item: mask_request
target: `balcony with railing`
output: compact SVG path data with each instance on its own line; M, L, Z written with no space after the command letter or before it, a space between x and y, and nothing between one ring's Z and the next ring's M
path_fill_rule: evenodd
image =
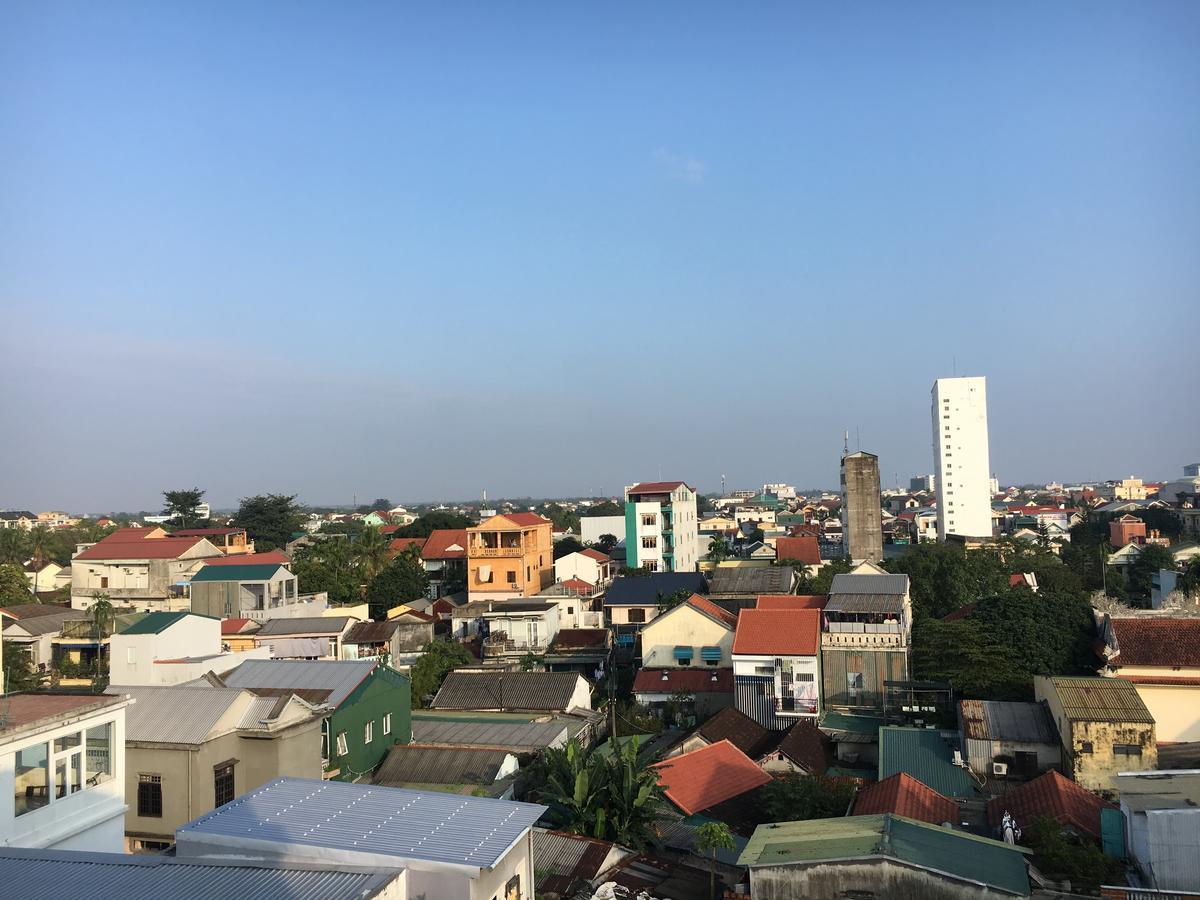
M873 623L832 621L826 624L822 638L823 645L829 647L866 648L901 648L907 645L907 632L900 622Z
M539 655L544 654L548 647L548 642L538 639L530 640L526 638L510 637L506 632L495 632L483 640L483 652L485 658L514 654L520 654L531 653Z
M488 531L469 534L468 556L479 558L504 558L521 557L527 552L533 550L532 539L527 542L521 532Z

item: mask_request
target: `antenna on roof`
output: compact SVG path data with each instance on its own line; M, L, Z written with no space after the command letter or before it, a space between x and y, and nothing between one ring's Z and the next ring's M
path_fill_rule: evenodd
M856 426L856 451L861 452L861 430L859 426Z
M847 456L849 452L848 449L848 431L844 431L844 438L843 457Z

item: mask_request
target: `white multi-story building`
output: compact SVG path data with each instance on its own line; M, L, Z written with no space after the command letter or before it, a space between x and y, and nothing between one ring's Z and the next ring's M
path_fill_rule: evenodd
M627 567L662 572L696 572L699 557L699 525L696 510L696 492L682 481L642 483L625 488Z
M986 381L984 377L938 378L932 389L932 416L938 532L941 541L951 534L967 537L990 537L992 533L989 450L987 420Z

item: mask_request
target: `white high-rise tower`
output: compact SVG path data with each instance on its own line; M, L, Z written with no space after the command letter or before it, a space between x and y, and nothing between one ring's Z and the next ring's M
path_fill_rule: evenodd
M984 377L938 378L932 389L932 416L938 534L941 541L951 534L967 537L992 537L989 449L987 420L986 381Z

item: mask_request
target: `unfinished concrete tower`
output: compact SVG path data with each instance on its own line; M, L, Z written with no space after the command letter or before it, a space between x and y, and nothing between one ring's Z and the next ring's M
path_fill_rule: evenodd
M877 456L867 452L844 453L841 466L842 515L844 540L847 555L857 564L864 561L879 562L883 560L882 530L879 465Z

